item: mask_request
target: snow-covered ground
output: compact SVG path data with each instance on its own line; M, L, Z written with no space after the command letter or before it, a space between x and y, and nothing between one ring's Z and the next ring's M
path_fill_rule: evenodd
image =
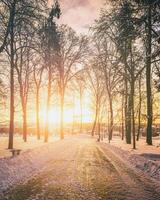
M134 199L156 200L160 199L160 189L158 181L155 181L151 178L147 176L140 170L133 170L133 165L129 166L128 164L118 157L116 152L111 150L111 145L104 143L96 142L96 139L86 135L76 135L78 136L67 137L63 140L60 140L56 142L30 150L13 159L8 158L1 164L6 166L0 169L4 171L6 170L3 181L5 188L10 185L18 183L14 188L10 188L0 196L1 200L7 199L12 200L25 200L62 199L76 200L74 199L89 200L107 199L114 200L136 200ZM22 179L23 183L18 184ZM112 146L115 148L120 149L114 146Z
M0 138L0 148L1 152L0 165L0 194L11 186L28 180L29 179L43 168L45 167L45 165L59 155L59 145L63 146L63 141L59 142L57 138L52 138L48 144L44 144L43 140L37 142L36 138L29 138L28 143L23 143L21 138L15 137L15 148L19 148L23 150L20 155L13 158L12 159L10 151L6 150L7 138ZM160 180L160 147L156 147L159 143L159 138L154 138L154 145L150 146L146 145L144 137L137 143L137 149L135 150L132 149L132 145L128 145L123 141L117 137L113 139L109 145L107 140L104 140L106 146L122 160L130 165L139 169L146 173L155 179ZM82 143L81 138L76 139ZM70 147L70 143L68 143L69 149ZM72 138L69 140L72 141ZM64 151L64 149L61 150Z
M18 156L12 157L10 151L6 149L7 145L7 138L5 137L1 137L0 140L0 157L1 155L0 162L0 194L11 186L18 183L22 182L27 179L29 178L40 170L47 162L51 160L53 156L52 151L53 146L57 143L59 139L57 138L50 138L50 142L47 144L44 143L43 140L37 141L35 137L32 137L28 138L28 142L26 143L22 142L22 138L20 137L15 137L14 140L14 148L20 148L22 151L20 155Z
M160 180L160 148L159 143L160 145L160 141L159 137L154 138L153 141L153 146L146 145L145 138L141 138L136 144L136 148L137 149L133 150L132 145L127 144L118 137L114 137L110 144L107 144L112 151L122 159L123 159L124 162L128 162L131 165L141 170L146 173L150 176L158 180ZM107 139L106 138L103 142L108 143Z
M24 142L22 138L22 136L20 136L16 135L14 138L14 148L17 149L21 149L22 151L23 152L30 149L35 149L33 148L39 147L44 145L44 139L42 136L41 140L36 140L38 139L34 136L32 136L28 137L27 142ZM0 136L0 158L1 158L11 157L11 153L10 150L7 149L8 145L8 136ZM56 137L50 137L49 140L49 142L52 142L60 138Z

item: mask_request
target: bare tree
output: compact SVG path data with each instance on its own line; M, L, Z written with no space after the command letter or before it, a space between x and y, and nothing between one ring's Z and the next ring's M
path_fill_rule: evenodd
M47 94L46 116L46 124L45 128L44 141L47 142L48 142L49 132L48 128L49 120L49 115L51 96L52 85L54 78L55 70L56 62L57 62L56 58L59 51L59 37L56 24L54 19L55 17L59 18L60 16L61 11L60 8L58 1L55 1L55 3L52 8L49 14L49 16L45 21L43 25L41 30L42 42L42 46L44 57L44 63L46 67L45 68L47 72L48 77Z
M65 25L62 25L59 30L60 34L59 44L60 46L59 55L58 53L57 71L58 84L60 97L60 136L62 140L64 137L64 104L65 92L68 82L78 73L82 70L81 64L83 63L86 57L88 50L88 40L86 36L77 36L75 32L69 27Z
M95 59L96 59L101 70L105 81L105 85L109 103L110 120L109 131L109 142L112 138L114 122L113 115L113 100L116 90L116 88L118 84L122 79L122 78L119 73L118 64L117 59L118 57L115 45L109 40L111 39L104 36L103 40L102 38L98 38L98 34L95 35L97 35L97 39L95 43L96 55Z
M30 55L33 55L33 52L31 48L27 48L31 46L32 46L32 40L33 34L26 32L26 34L23 33L23 38L20 34L19 37L18 48L16 49L16 53L15 57L16 57L15 67L17 74L18 79L20 96L22 109L23 125L23 139L26 143L27 141L27 110L28 96L30 85L30 80L31 74L33 71L33 67L31 62L33 59L34 58Z
M42 79L44 70L44 66L39 64L34 64L33 69L33 76L36 89L36 127L37 139L39 140L41 136L40 129L40 125L39 112L40 108L39 110L40 98L40 90L42 83Z
M17 33L21 33L22 27L30 27L32 30L32 26L35 25L34 23L42 13L41 6L46 4L43 0L42 0L38 2L33 2L33 0L26 1L22 0L13 0L11 1L3 1L5 4L9 13L10 17L9 18L9 33L8 33L6 51L9 56L10 60L10 120L9 137L9 141L8 148L11 149L13 148L13 143L14 123L14 78L15 72L16 58L17 48L16 44L17 40Z
M100 137L100 118L101 109L103 105L102 102L103 102L105 87L102 71L98 69L100 69L100 67L95 60L93 60L90 66L87 70L88 78L88 85L92 93L93 97L93 102L95 113L95 115L92 129L91 134L93 137L95 134L95 130L98 123L98 133Z
M86 80L85 71L80 72L79 74L77 74L75 78L76 78L77 87L78 87L77 89L79 93L80 105L80 133L82 133L83 127L83 100L84 92L86 87L86 83L85 78Z

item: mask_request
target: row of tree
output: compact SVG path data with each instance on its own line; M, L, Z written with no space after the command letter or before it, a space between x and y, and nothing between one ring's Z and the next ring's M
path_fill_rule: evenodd
M107 5L102 10L99 19L97 19L91 29L89 36L79 35L71 28L66 25L57 26L56 18L60 19L61 11L58 1L55 2L52 8L48 8L46 1L42 0L38 1L34 0L25 1L21 0L0 0L0 48L1 80L0 84L1 92L1 99L6 97L5 101L9 100L10 105L9 136L9 149L13 148L13 140L15 121L15 113L20 100L22 110L23 140L27 142L28 126L27 116L28 114L29 101L35 102L36 118L36 126L37 138L41 139L41 121L40 117L41 103L42 100L41 95L45 90L47 94L46 105L46 117L44 135L44 141L47 142L49 134L49 112L52 108L53 96L59 93L60 119L60 138L64 139L64 108L66 96L74 96L74 90L77 90L79 95L81 115L80 124L80 131L82 131L83 115L83 96L85 91L89 93L91 106L94 114L93 126L91 132L94 136L97 127L99 138L103 126L107 121L108 133L108 140L112 140L115 123L115 113L117 113L121 129L122 137L129 144L133 143L133 148L136 148L136 142L139 138L142 125L142 119L145 106L147 111L143 122L147 121L146 137L148 145L152 145L153 97L152 93L159 88L160 71L158 65L160 60L159 37L159 24L160 20L159 15L160 8L159 1L153 0L144 1L140 0L131 1L129 0L107 1ZM7 79L9 79L9 90L4 90L4 85L8 86ZM10 97L6 96L10 92Z
M51 103L54 87L56 87L58 91L60 99L61 118L60 127L60 136L62 140L64 136L63 128L64 124L64 98L67 86L69 81L80 73L82 66L78 67L86 58L88 45L87 47L88 40L86 36L78 36L74 30L66 25L58 26L56 24L56 18L60 18L61 12L58 1L55 1L52 8L48 8L46 1L42 0L38 1L32 0L27 1L15 0L5 0L0 2L0 19L1 23L0 26L1 31L0 35L1 39L1 47L0 47L2 71L6 66L7 70L4 72L5 76L2 81L5 82L5 78L9 76L10 84L9 85L10 101L9 140L8 148L13 149L13 141L15 121L15 108L18 100L16 99L20 98L22 113L23 135L23 140L27 142L27 129L28 125L27 120L28 103L29 99L35 100L36 108L36 127L38 140L40 137L40 122L41 124L40 115L40 93L43 87L47 88L46 117L44 136L44 141L47 142L48 138L49 111L51 107ZM35 97L32 96L36 93Z
M122 99L121 109L122 115L121 114L122 124L122 138L126 137L126 141L129 145L133 140L133 148L136 148L136 131L138 140L141 126L142 108L142 93L146 90L145 94L147 108L146 117L147 124L146 133L146 140L147 144L152 145L153 98L152 91L156 82L156 87L158 87L159 71L159 66L158 68L160 51L159 46L159 26L160 20L159 16L160 6L159 1L154 0L142 1L143 0L137 1L121 0L119 1L113 1L101 11L100 18L95 23L93 30L94 39L93 42L95 54L93 60L92 71L95 71L95 66L97 70L96 75L103 81L102 83L106 90L109 105L110 119L109 140L112 139L114 120L114 115L113 102L116 97ZM136 115L135 105L137 108L137 102L138 100L138 118ZM138 93L138 98L135 102L136 93ZM101 91L99 90L99 94L101 97ZM138 125L138 131L135 130ZM147 84L144 84L145 80ZM154 84L155 79L157 80Z

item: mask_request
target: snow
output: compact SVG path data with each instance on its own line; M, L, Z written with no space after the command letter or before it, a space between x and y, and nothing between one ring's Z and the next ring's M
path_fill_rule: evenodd
M16 147L20 147L22 149L22 153L20 155L13 157L11 157L11 152L5 152L9 150L7 150L3 149L5 143L1 146L1 150L0 169L0 194L11 186L13 186L18 183L20 183L27 180L44 167L46 163L50 161L53 157L53 151L52 149L57 142L58 138L54 138L50 143L46 144L45 144L41 141L35 142L35 138L30 138L28 143L24 145L20 138L15 138L15 145ZM2 141L6 143L6 138L1 139L1 143L2 145ZM4 156L7 155L7 157Z
M22 136L15 135L14 138L14 148L17 149L21 149L23 151L30 150L28 149L33 149L37 147L43 146L44 144L44 138L40 139L42 140L36 140L38 139L34 136L29 136L27 140L27 142L24 142L22 138ZM8 136L0 136L0 158L4 158L12 156L11 155L11 154L10 150L7 149L8 145ZM52 142L58 139L58 137L53 136L55 137L50 137L49 141Z
M145 138L141 138L137 143L136 146L137 146L135 150L133 148L132 150L132 145L128 144L127 144L118 137L115 138L114 137L110 144L107 144L111 150L123 160L123 162L127 162L134 167L139 169L150 176L151 177L155 179L160 180L160 149L159 144L160 140L159 137L153 139L153 144L154 145L150 146L145 143ZM109 142L105 139L104 142L107 143Z
M44 144L43 141L37 141L36 138L29 138L29 142L24 144L22 141L22 139L17 137L15 140L15 148L19 148L23 150L20 155L15 157L11 157L11 152L6 151L6 144L7 138L1 138L0 143L1 158L0 161L0 194L6 190L10 187L20 183L28 180L34 175L40 171L52 159L57 156L55 152L53 155L53 149L59 146L58 138L52 139L48 144ZM131 145L126 144L124 140L123 142L119 137L113 138L113 140L109 145L106 139L104 141L111 151L116 154L119 158L131 166L140 170L155 179L160 180L160 147L156 147L159 143L159 138L154 139L154 146L149 146L145 144L145 139L141 138L139 142L137 142L137 149L133 150Z

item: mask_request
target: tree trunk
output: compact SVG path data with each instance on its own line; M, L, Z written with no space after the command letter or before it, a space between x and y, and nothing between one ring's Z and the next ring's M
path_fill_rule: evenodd
M122 119L121 130L122 134L121 137L123 141L124 139L124 94L122 94Z
M23 118L23 138L24 142L27 142L27 106L24 99L22 99L22 104Z
M82 128L83 124L83 104L82 99L83 101L82 96L82 89L80 89L80 133L82 133L82 130L83 126Z
M37 87L36 92L36 126L37 138L39 141L41 136L40 131L40 127L39 123L40 125L39 120L39 87Z
M13 55L14 53L12 49L13 49L13 47L11 44L11 63L10 78L10 120L9 135L9 142L8 147L9 149L13 149L13 142L14 126L14 55Z
M126 136L126 142L127 144L131 144L131 96L130 94L127 98L126 114L126 115L125 119L126 117L126 126L125 124L126 128L126 134L125 132Z
M52 80L51 82L52 77L50 76L52 76L51 72L51 68L49 68L48 73L48 87L47 100L46 115L46 122L45 131L44 138L44 142L48 142L49 132L49 113L50 105L51 91L51 84Z
M60 137L62 141L64 138L64 89L62 86L60 93Z
M131 114L132 120L132 131L133 145L133 149L136 149L136 145L135 130L135 122L134 107L134 95L135 91L134 86L134 77L132 77L131 90L131 104L132 112L131 110L132 116Z
M152 9L150 4L148 7L148 17L147 22L148 20L147 26L147 30L146 47L146 79L147 97L147 134L146 141L148 145L152 145L152 111L152 98L151 81L151 58L152 40L151 31L152 25L151 26L152 21L151 16Z
M75 92L73 95L73 110L72 123L72 134L74 134L75 124Z
M97 115L95 115L95 118L92 129L91 134L93 137L95 134L95 130L97 122Z
M107 119L108 117L107 122L107 126L108 138L109 139L109 130L110 124L109 126L110 120L110 114L109 110L109 106L108 104L108 109L107 116L108 114ZM110 142L111 141L109 141L109 142Z
M98 105L96 105L96 108L95 117L92 129L91 134L93 137L95 133L96 123L97 125L98 112ZM97 104L97 103L96 102L96 104Z
M13 142L14 126L14 66L15 68L14 63L14 25L15 9L15 3L14 1L11 13L10 30L10 35L11 39L10 44L11 62L10 60L11 65L10 68L11 66L10 73L10 117L9 134L9 140L8 147L9 149L13 149Z
M134 105L135 101L134 103L135 89L135 66L133 62L133 58L132 47L132 39L131 42L130 47L131 63L131 113L132 129L132 133L133 145L133 149L136 149L136 144L135 129L135 114Z
M138 126L137 137L137 141L138 141L140 136L141 122L141 112L142 100L141 87L141 76L140 74L139 81L139 102L138 115Z
M113 104L111 94L109 96L109 106L110 114L110 118L109 131L109 141L112 140L113 134Z
M97 122L98 126L97 129L98 127L98 138L99 136L98 141L101 141L101 130L100 117L100 113L98 113L98 124Z

